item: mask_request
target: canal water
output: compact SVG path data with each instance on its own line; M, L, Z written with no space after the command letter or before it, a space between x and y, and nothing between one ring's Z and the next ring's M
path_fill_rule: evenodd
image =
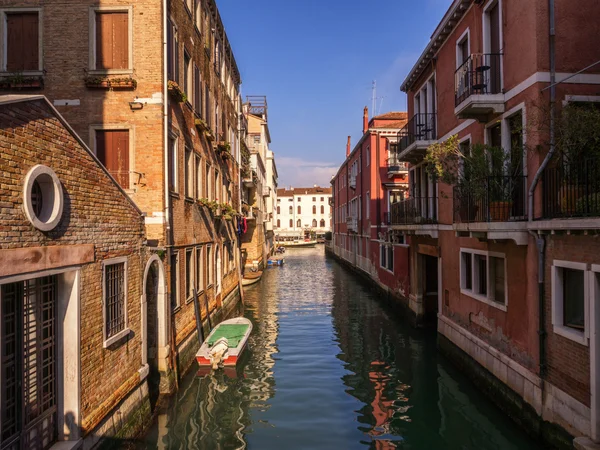
M136 443L138 448L161 449L366 449L496 449L500 450L541 448L470 384L467 379L437 353L434 330L416 330L395 316L377 301L376 294L353 274L325 255L321 245L313 249L293 249L286 252L284 266L267 269L259 283L246 288L244 314L254 325L249 349L237 371L199 376L193 371L180 381L180 390L158 416L150 431Z

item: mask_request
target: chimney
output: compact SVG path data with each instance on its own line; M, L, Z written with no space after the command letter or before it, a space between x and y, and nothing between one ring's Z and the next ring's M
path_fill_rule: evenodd
M369 127L368 126L368 121L369 123L368 116L368 107L366 106L364 107L363 116L363 134L365 134Z
M346 156L347 158L350 154L351 150L351 136L348 136L347 143L346 152Z

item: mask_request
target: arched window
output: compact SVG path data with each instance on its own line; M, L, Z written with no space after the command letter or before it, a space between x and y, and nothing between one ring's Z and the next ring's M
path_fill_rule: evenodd
M280 214L280 206L277 206L277 214Z
M290 219L289 222L289 227L292 228L293 228L293 219Z
M299 218L297 221L297 228L301 228L301 221Z
M289 214L293 214L293 206L289 206Z
M324 205L321 205L320 210L321 214L324 214L324 207L325 209Z
M300 214L301 214L301 207L299 204L297 208L297 213Z
M323 228L327 225L325 225L325 220L323 219L321 219L320 223L320 227Z
M313 219L312 223L312 227L315 228L317 227L317 220L315 219Z
M280 223L280 219L277 219L277 227L279 228L281 226Z
M316 214L316 205L313 205L312 209L312 213L315 214Z

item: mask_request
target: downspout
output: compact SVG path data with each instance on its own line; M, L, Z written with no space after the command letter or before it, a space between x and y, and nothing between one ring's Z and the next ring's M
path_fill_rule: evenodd
M555 110L556 96L555 81L556 77L555 54L555 0L548 0L549 16L549 50L550 72L550 138L549 151L536 173L528 192L528 220L531 224L533 220L533 215L534 197L535 189L544 170L553 156L555 149ZM545 257L545 241L544 237L530 230L529 232L536 241L538 253L538 308L539 322L538 326L539 342L539 371L541 380L542 404L544 400L544 380L546 372L546 355L545 342L546 338L544 298L545 296Z

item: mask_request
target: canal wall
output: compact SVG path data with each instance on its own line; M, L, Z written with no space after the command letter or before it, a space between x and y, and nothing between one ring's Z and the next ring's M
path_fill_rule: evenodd
M573 429L571 423L589 424L589 409L582 405L574 405L567 395L514 361L443 316L439 316L438 325L438 349L445 356L473 381L475 385L517 423L533 436L554 448L562 450L573 449L573 435L567 429Z
M325 245L325 252L327 256L331 257L340 263L346 268L358 275L376 289L379 293L378 298L386 303L398 315L409 320L412 325L416 327L422 326L422 316L417 315L410 307L409 299L390 287L381 282L368 271L361 267L355 265L334 250L331 245Z

